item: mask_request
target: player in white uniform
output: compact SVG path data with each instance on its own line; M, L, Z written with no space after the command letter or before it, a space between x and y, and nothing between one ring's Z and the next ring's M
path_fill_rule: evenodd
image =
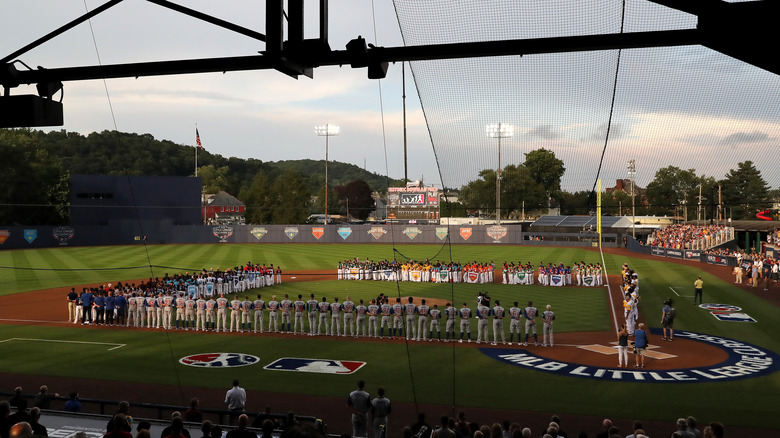
M329 330L328 325L328 314L330 310L330 305L327 301L325 297L322 297L322 301L318 303L318 315L319 317L317 329L317 335L328 334Z
M227 325L227 309L229 306L229 300L222 295L216 300L217 309L216 316L216 332L220 332L220 325L223 332L226 332L228 328Z
M195 325L196 309L197 303L193 296L189 296L185 301L185 310L184 320L185 329L188 330L191 326L194 330Z
M206 301L203 296L199 296L195 303L196 307L196 311L195 328L196 331L201 330L206 331Z
M401 302L400 296L396 298L396 303L392 306L393 310L393 338L397 337L395 336L402 337L403 335L403 320L404 306Z
M404 311L406 318L406 338L407 340L416 338L416 334L417 328L415 322L415 316L418 312L418 308L413 302L413 297L408 297L408 303L404 307Z
M262 299L259 293L253 303L254 316L254 333L263 333L265 303Z
M177 331L181 322L182 328L186 328L185 314L185 308L186 300L183 295L183 292L179 292L179 296L175 298L174 303L176 311L176 327Z
M441 342L440 324L439 322L441 318L441 312L438 308L438 304L434 304L433 308L429 310L430 326L429 336L428 338L430 342L433 338L434 330L437 337L437 341Z
M272 300L267 303L266 306L268 309L269 318L268 331L271 332L278 332L278 315L279 303L275 295L273 295Z
M455 321L457 317L458 313L457 309L448 302L445 309L446 322L445 327L445 342L448 342L452 339L454 342L454 333Z
M145 298L145 303L147 315L147 328L153 328L156 324L156 297L152 294Z
M495 306L491 309L490 313L493 318L493 341L491 345L496 345L498 341L498 335L500 334L502 346L505 342L505 335L503 329L503 320L505 311L503 307L500 306L500 300L495 300Z
M300 325L300 334L305 334L305 329L304 316L306 312L306 303L302 300L302 296L300 293L297 300L293 303L294 319L293 334L298 334L299 332L298 328Z
M488 323L490 312L490 308L485 305L481 303L477 306L478 329L477 344L483 342L487 343L489 334Z
M216 318L215 313L217 305L216 302L212 295L206 302L206 309L205 318L206 326L205 330L209 330L209 323L211 323L211 330L216 330Z
M430 307L426 305L426 299L421 299L421 305L417 307L418 318L417 335L416 340L419 341L422 339L423 341L428 340L428 335L427 326L428 318Z
M284 299L280 302L281 318L281 332L291 332L292 302L289 298L289 294L285 294Z
M393 332L392 325L392 319L393 309L389 302L386 296L380 306L381 319L380 328L379 338L383 338L385 328L387 328L389 336Z
M355 305L348 295L342 305L343 319L344 326L343 331L343 336L345 336L349 333L350 336L358 337L355 335L354 320Z
M355 336L356 338L362 334L365 338L367 335L365 323L368 308L364 304L362 299L360 299L358 304L355 308L356 315L355 320Z
M248 296L245 296L241 304L241 332L245 331L251 332L252 316L251 312L253 308L253 303Z
M342 304L338 302L338 297L334 297L334 302L330 304L331 320L331 330L330 334L333 336L339 336L341 327L341 318Z
M317 324L318 306L319 302L315 298L314 293L310 294L310 299L306 302L306 306L308 314L309 324L309 335L312 336L316 334Z
M542 313L543 327L543 347L546 347L548 344L551 348L554 344L553 333L553 322L555 319L555 314L551 309L551 305L547 305L546 310ZM549 336L549 344L548 341L548 334Z
M512 308L510 308L509 313L511 319L510 326L510 338L509 345L512 345L513 340L515 333L517 333L518 343L519 345L522 341L521 337L522 333L521 320L523 315L522 310L517 306L519 305L517 301L515 301Z
M460 338L459 342L462 343L465 334L467 334L467 339L469 343L471 342L470 333L470 318L472 317L472 313L465 302L462 307L459 311L460 321Z
M538 340L537 331L536 327L535 320L538 315L538 310L533 306L531 301L529 301L527 306L524 310L523 314L526 320L525 325L525 340L523 345L527 347L529 332L533 332L534 344L535 346L538 345Z

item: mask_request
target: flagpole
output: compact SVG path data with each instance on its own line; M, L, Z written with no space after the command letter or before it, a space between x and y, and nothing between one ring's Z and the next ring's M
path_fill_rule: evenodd
M198 151L199 147L196 143L195 152L195 177L197 177L198 173ZM197 132L198 134L197 126L197 122L196 125L196 140L197 138Z

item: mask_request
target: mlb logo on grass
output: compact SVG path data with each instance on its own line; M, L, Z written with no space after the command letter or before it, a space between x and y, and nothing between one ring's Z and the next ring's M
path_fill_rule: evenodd
M279 359L264 367L265 370L271 370L305 372L328 374L352 374L364 366L367 363L358 361L344 361L324 359L283 358Z
M198 367L220 368L231 367L237 367L256 364L259 360L259 357L241 353L202 353L184 357L179 360L181 364Z
M710 313L716 318L721 321L742 322L748 322L753 323L758 322L749 315L745 313L739 312L726 312L714 311Z

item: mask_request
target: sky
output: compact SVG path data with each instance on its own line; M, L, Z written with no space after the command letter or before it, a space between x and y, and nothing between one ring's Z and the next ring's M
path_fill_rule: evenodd
M64 90L65 126L52 128L85 133L106 130L145 133L181 144L194 145L196 124L204 146L210 153L269 161L325 158L325 138L315 136L314 125L339 124L342 133L329 139L328 159L353 164L392 178L404 177L401 66L395 63L384 80L367 80L366 70L348 67L318 67L312 80L303 76L296 80L273 70L68 82ZM502 143L502 165L522 163L525 152L541 147L552 150L565 162L564 190L588 190L593 185L605 140L618 52L606 52L421 62L406 66L408 176L431 185L457 187L477 178L478 170L497 167L496 141L485 136L484 125L499 122L515 124L515 136ZM752 159L772 188L780 187L780 160L776 151L780 137L780 82L777 76L700 46L668 49L639 49L622 51L610 139L600 175L608 187L627 175L627 160L637 160L637 185L646 186L658 168L671 165L720 179L739 162ZM359 34L376 46L556 36L619 32L620 1L580 2L569 0L534 2L461 0L397 1L404 38L391 0L330 0L329 38L332 49L342 49ZM248 55L264 49L265 44L141 0L128 0L18 58L31 67L54 67ZM3 2L0 13L9 18L0 29L0 52L4 56L104 2L92 1L27 0ZM264 2L240 0L176 0L180 4L264 33ZM625 31L696 27L695 18L640 0L629 0ZM317 1L308 1L306 38L316 37ZM22 85L11 94L34 93Z

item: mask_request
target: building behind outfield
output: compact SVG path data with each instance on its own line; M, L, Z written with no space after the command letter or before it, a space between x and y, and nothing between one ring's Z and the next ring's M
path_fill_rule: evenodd
M160 221L171 222L175 225L201 225L201 178L195 177L109 175L72 175L70 182L71 186L70 201L70 226L97 225L106 225L127 220L138 221Z

